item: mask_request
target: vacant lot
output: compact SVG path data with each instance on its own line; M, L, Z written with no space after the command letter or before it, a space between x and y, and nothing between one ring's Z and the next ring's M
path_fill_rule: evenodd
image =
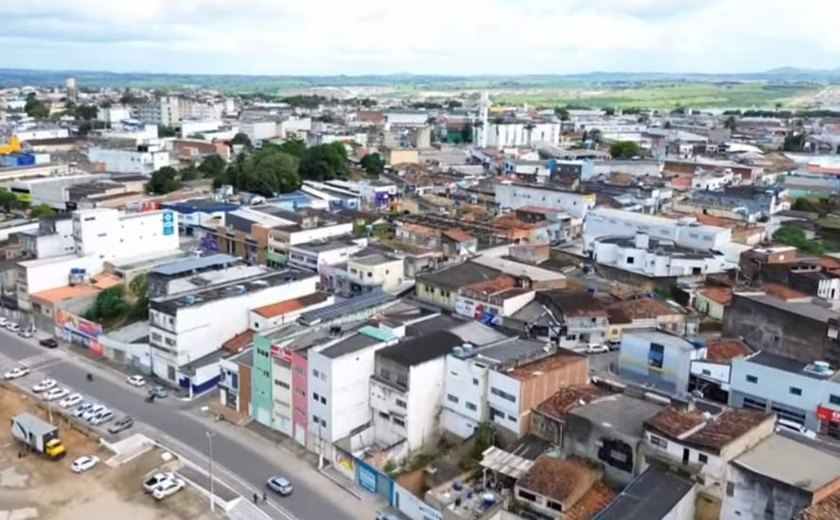
M37 519L58 520L110 520L124 518L135 520L206 520L219 518L209 513L209 503L189 488L159 503L142 490L142 480L145 475L161 466L161 451L154 450L113 470L104 463L112 454L101 448L96 440L75 429L56 413L53 417L60 429L60 436L67 449L68 456L57 462L49 461L32 454L19 458L20 445L9 433L10 418L24 410L42 416L46 415L33 400L0 386L0 481L0 512L14 510L37 511ZM79 456L92 454L99 456L103 463L81 475L73 474L70 469L73 460Z

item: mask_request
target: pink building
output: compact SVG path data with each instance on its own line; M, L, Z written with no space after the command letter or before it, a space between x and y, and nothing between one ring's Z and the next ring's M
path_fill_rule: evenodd
M308 384L307 380L308 368L308 361L306 355L306 349L303 350L290 352L290 360L292 371L292 395L293 417L293 437L299 444L308 448L306 445L308 421L308 411L307 398Z

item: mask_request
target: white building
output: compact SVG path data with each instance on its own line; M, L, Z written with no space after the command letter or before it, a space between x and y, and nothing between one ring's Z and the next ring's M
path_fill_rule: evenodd
M130 140L137 144L143 144L149 142L153 142L158 139L159 133L159 129L157 125L147 124L138 124L135 122L119 122L112 125L110 129L96 131L97 135L105 139L120 140Z
M239 124L240 132L245 134L252 142L273 139L279 136L279 126L277 122L273 121L240 121Z
M128 107L120 105L113 105L108 107L99 107L97 111L97 120L110 124L118 123L124 120L131 119L131 111Z
M516 120L498 123L488 122L482 125L475 125L473 142L482 143L486 137L486 146L497 149L521 147L527 147L537 143L546 144L557 146L560 142L561 132L561 126L559 122L537 122Z
M673 242L652 239L646 234L639 233L634 237L621 236L617 237L599 237L593 243L592 258L599 264L613 267L651 277L675 277L699 276L726 271L727 265L724 254L710 250L698 250L677 246Z
M375 371L370 380L370 404L372 411L374 445L382 447L398 447L390 454L404 456L421 449L437 438L440 425L440 417L444 392L444 378L446 363L446 356L464 342L460 337L448 331L437 331L409 339L376 352Z
M324 241L310 242L293 246L289 249L288 261L291 266L317 271L322 266L335 266L341 264L346 263L351 255L361 250L363 246L356 243L350 240L328 240Z
M54 127L39 127L35 128L19 128L14 131L14 135L22 142L43 140L48 139L63 139L69 137L69 130L66 128Z
M567 213L574 219L581 220L585 217L588 211L595 207L596 201L596 195L564 190L549 186L510 182L506 181L495 185L494 189L496 205L502 210L515 210L525 206L534 206Z
M198 120L189 120L183 119L180 124L180 138L186 138L191 137L197 134L203 134L209 132L214 132L222 128L224 124L220 119Z
M504 160L503 169L504 174L509 175L523 175L534 176L539 179L548 179L551 173L545 161L515 159L509 158Z
M424 111L395 111L393 112L386 112L384 115L385 124L384 128L386 132L393 127L421 127L427 124L430 115Z
M308 117L303 117L291 116L290 118L282 121L278 124L278 129L279 137L283 139L287 139L294 136L300 136L309 132L312 130L312 119Z
M91 147L88 151L88 160L92 163L100 163L104 171L119 173L137 173L150 174L163 167L171 164L170 153L157 145L141 145L134 149L109 148L101 147Z
M64 211L67 207L67 189L74 186L108 178L104 175L93 175L85 173L80 173L72 175L49 177L39 177L16 180L8 185L10 191L17 194L19 198L29 201L31 206L45 204L57 210Z
M269 251L285 254L294 246L322 240L327 240L346 235L350 235L353 231L353 222L336 217L328 213L315 210L305 211L298 210L297 212L277 211L273 212L271 216L275 222L269 231L268 242ZM241 209L228 215L239 214L246 211L254 213L250 210Z
M51 218L41 219L37 228L30 231L20 232L21 249L25 257L41 259L67 255L75 253L75 241L73 235L73 222L72 215L62 215Z
M137 111L138 119L144 123L167 126L172 127L176 126L182 117L179 105L179 98L172 96L164 96L138 107Z
M584 250L592 251L596 239L609 236L622 236L633 237L640 232L646 234L652 239L670 241L679 246L705 251L712 249L719 251L731 242L731 229L698 224L694 218L686 218L677 220L610 208L598 208L587 212L583 228Z
M377 286L386 292L397 288L404 282L404 260L397 258L390 258L380 254L373 254L360 257L352 258L347 261L347 267L348 277L351 282L364 286Z
M156 298L150 301L149 321L150 325L150 344L153 349L152 358L152 370L155 375L178 384L186 374L185 366L217 351L223 343L249 328L250 310L280 301L312 294L316 289L317 277L292 271L268 272L270 273L230 283L168 297Z

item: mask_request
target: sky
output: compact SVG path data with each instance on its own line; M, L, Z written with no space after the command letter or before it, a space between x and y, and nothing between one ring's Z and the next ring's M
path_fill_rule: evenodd
M410 73L456 75L489 74L559 74L598 71L643 72L756 72L784 66L807 68L840 68L840 37L835 0L237 0L0 0L0 68L182 73L310 75Z

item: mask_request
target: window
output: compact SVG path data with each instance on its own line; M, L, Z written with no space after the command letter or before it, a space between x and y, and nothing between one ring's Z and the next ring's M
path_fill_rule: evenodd
M701 463L706 463L708 462L708 458L707 455L700 453L698 453L698 461Z
M320 373L319 370L315 369L314 368L312 373L315 378L319 378L320 377Z
M635 257L628 257L626 258L626 262L629 266L630 265L634 264L635 259L633 258Z
M726 485L726 495L730 497L734 497L735 486L734 482L727 482Z
M327 401L325 396L321 396L320 398L320 402L325 405L327 404Z
M840 405L840 396L832 394L830 394L829 399L830 404Z
M801 396L802 394L802 389L797 387L789 387L789 392L793 395Z
M453 403L458 403L459 401L458 397L455 396L450 394L447 394L447 400Z
M517 418L512 415L507 415L508 420L510 420L512 422L516 422Z
M290 385L287 383L283 381L276 379L274 381L275 385L279 386L282 388L286 389L290 389Z
M743 400L743 407L756 410L765 411L767 407L766 401L745 397Z
M662 369L664 362L664 346L660 344L655 343L651 343L651 344L648 356L648 367L656 369Z
M533 494L520 489L517 494L519 498L533 502L536 502L536 496Z
M392 420L394 424L396 424L403 427L405 426L405 422L403 420L396 417L395 416Z
M493 387L491 389L491 393L497 396L514 403L516 402L516 397L513 395Z
M396 405L403 408L406 408L407 406L406 402L400 399L396 399Z
M547 503L548 507L552 509L557 511L562 512L563 510L562 504L552 500L548 500Z
M746 382L755 384L758 382L758 378L755 376L751 375L747 375L746 378Z
M667 442L666 440L656 436L652 435L650 437L650 441L652 445L658 446L662 448L667 448Z
M315 424L319 424L320 420L320 419L317 415L313 415L312 417Z
M453 376L457 377L458 375L459 374L455 371L450 371L450 374Z
M479 380L477 378L473 378L473 385L477 386L479 384ZM834 397L833 395L832 397Z
M384 419L388 420L390 417L388 413L383 412L379 411L381 412L378 412L379 417Z
M465 402L465 405L468 410L475 411L477 410L477 406L474 404L469 402Z
M320 396L319 395L319 394L314 392L313 391L312 396L315 401L319 401Z
M711 375L711 371L707 369L702 369L701 372L704 375Z

